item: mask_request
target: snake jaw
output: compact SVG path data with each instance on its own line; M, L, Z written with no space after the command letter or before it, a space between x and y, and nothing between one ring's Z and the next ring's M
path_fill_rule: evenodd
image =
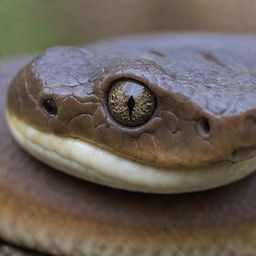
M7 113L7 117L8 123L13 135L19 143L24 148L39 160L65 172L83 179L112 187L135 191L161 193L177 193L203 190L221 186L239 179L253 172L256 161L256 156L239 162L222 161L206 166L188 169L166 168L154 167L119 156L109 151L87 142L74 138L67 138L48 133L43 132L32 127L20 120L12 114Z

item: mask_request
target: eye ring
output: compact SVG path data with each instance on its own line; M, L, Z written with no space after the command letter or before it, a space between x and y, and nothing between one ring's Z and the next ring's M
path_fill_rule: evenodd
M43 107L47 113L53 116L56 116L58 111L57 106L54 100L52 99L45 99L42 104Z
M107 97L107 104L108 110L112 118L119 124L123 126L130 127L135 127L140 126L146 123L150 119L154 112L156 108L157 102L156 98L152 91L143 83L133 79L124 78L113 81L108 92Z

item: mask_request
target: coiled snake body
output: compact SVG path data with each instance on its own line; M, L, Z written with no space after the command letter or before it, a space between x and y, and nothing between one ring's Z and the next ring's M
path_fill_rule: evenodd
M239 179L253 172L255 167L256 121L256 88L255 69L256 37L248 35L235 35L187 34L158 34L124 38L92 45L85 48L63 47L52 48L39 55L23 68L12 81L8 92L7 119L12 133L20 145L37 158L55 168L78 177L76 178L50 168L26 154L11 138L4 120L5 97L11 78L28 61L23 59L1 65L1 96L0 199L0 233L3 238L15 243L39 250L60 255L254 255L256 250L256 233L255 174L228 186L202 192L192 192L217 187ZM87 182L90 181L120 189L115 189Z

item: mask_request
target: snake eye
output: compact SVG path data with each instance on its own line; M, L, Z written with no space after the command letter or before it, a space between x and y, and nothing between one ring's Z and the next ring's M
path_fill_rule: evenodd
M53 99L48 99L44 100L44 101L42 105L47 112L51 115L56 115L57 113L57 108L56 104Z
M108 108L113 119L117 122L124 126L133 127L141 125L145 123L149 120L153 113L156 107L156 99L151 90L145 85L137 81L129 79L122 79L114 82L111 87L108 94Z

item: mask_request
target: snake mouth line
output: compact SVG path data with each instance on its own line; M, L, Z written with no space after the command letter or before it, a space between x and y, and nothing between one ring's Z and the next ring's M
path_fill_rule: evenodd
M100 184L122 189L141 192L162 193L178 193L204 190L224 185L239 179L253 172L256 161L256 156L243 161L232 163L229 161L223 161L199 168L183 169L166 169L135 162L127 158L116 155L111 152L76 138L67 138L48 133L43 132L28 125L13 114L7 113L7 120L12 134L21 146L38 159L57 169L74 176Z

